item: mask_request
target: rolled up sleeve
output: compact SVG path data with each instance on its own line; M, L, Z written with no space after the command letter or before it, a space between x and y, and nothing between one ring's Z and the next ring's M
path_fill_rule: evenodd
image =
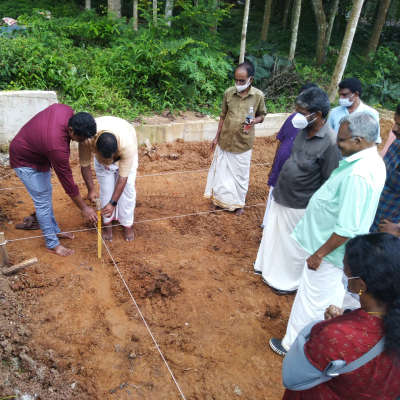
M84 141L86 142L79 143L78 147L79 153L79 162L81 167L86 167L90 166L91 161L92 149L92 144L88 142L90 141Z
M135 156L135 152L133 148L129 148L131 149L126 149L121 156L121 158L119 162L119 175L122 177L128 177L133 165Z
M257 109L255 113L256 116L265 116L267 113L267 109L266 109L264 96L261 96L259 101Z
M225 91L223 99L222 104L221 110L220 117L221 118L225 119L226 115L228 111L227 91Z

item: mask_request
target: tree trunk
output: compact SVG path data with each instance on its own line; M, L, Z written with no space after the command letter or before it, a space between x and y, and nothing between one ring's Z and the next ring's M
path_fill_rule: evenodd
M240 50L239 63L245 62L244 61L245 51L246 47L246 43L247 29L249 13L250 4L250 0L245 0L244 14L243 19L242 29L241 40Z
M325 50L327 50L330 44L331 36L334 24L335 18L337 14L339 5L339 0L334 0L329 18L329 19L326 36L325 41Z
M327 26L326 17L323 6L322 0L312 0L312 4L313 6L316 19L318 34L316 50L316 61L317 65L322 65L325 59L325 42Z
M291 7L291 1L293 0L285 0L283 14L282 23L283 29L287 29L289 13L290 5Z
M91 8L91 0L85 0L85 9L90 10Z
M293 9L292 26L292 31L290 47L289 56L289 61L293 61L295 54L296 47L297 43L298 30L300 17L301 13L301 9L302 1L300 0L295 0L294 3Z
M344 38L332 78L328 92L329 98L332 103L336 96L337 91L337 87L343 76L344 70L345 70L348 58L359 19L364 0L353 0L353 5L350 17L348 21Z
M157 19L158 7L157 0L153 0L152 2L153 6L153 24L156 25L157 25Z
M136 31L138 31L138 0L133 0L133 29Z
M381 34L385 23L388 10L389 9L391 0L380 0L379 9L373 28L372 32L366 51L366 55L372 54L376 52Z
M171 24L171 19L173 12L174 0L166 0L165 7L165 17L167 21L167 24L170 28Z
M219 4L219 0L211 0L210 4L211 8L212 11L214 12L218 10L220 5ZM215 20L215 21L212 27L211 25L211 29L210 27L211 32L217 32L218 26L218 22L216 17ZM199 7L198 0L196 0L196 7Z
M119 19L121 16L121 0L108 0L108 11L111 12L113 12Z
M263 22L261 34L261 40L266 42L268 33L269 28L271 13L272 0L266 0L265 2L265 6Z

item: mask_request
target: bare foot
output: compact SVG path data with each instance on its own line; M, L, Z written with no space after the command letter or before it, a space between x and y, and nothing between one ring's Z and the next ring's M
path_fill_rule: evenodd
M65 233L61 233L57 234L58 238L63 239L69 239L71 240L75 238L74 234L73 233L69 233L67 232Z
M134 240L134 234L133 225L130 227L123 227L124 233L124 235L125 241L129 242Z
M67 248L61 245L59 245L55 247L47 250L50 251L50 252L59 256L65 257L74 254L74 250Z
M102 232L102 236L104 240L108 241L112 241L112 236L113 238L112 231L112 226L111 224L108 226L103 226Z
M239 208L235 210L235 214L238 216L242 215L244 213L244 209L243 208Z

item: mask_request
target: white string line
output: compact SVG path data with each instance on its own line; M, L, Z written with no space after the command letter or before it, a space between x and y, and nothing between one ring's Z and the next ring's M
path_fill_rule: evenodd
M209 170L209 168L204 169L181 171L174 171L157 173L149 174L137 175L137 177L135 178L140 178L158 176L170 175L179 174L183 174L198 173L205 172ZM25 188L25 186L14 186L16 187L12 187L0 188L0 191L12 190ZM259 163L257 164L253 164L250 166L271 166L271 163ZM79 181L75 183L77 184L81 184L85 182L84 181ZM59 185L58 181L55 185Z
M102 236L102 241L113 263L113 264L117 271L125 287L141 318L148 332L152 339L154 344L160 355L179 392L183 400L186 400L185 396L182 391L175 377L158 344L154 336L151 331L149 326L140 309L134 297L123 276L112 254L103 237ZM100 233L97 231L98 235ZM97 230L97 226L95 229Z
M137 224L148 223L166 220L172 219L183 218L191 216L207 215L212 213L216 213L225 211L229 211L229 209L219 209L215 210L201 211L187 214L183 214L172 216L161 217L152 219L142 220L133 222L133 224ZM53 234L31 236L31 237L18 238L10 239L6 240L6 243L9 243L18 241L27 240L45 237L55 235ZM86 228L75 230L60 232L57 234L63 234L76 233L88 231L97 230L97 226L92 228ZM256 207L265 206L265 203L260 203L256 204L250 205L246 205L242 208L249 208ZM122 224L116 224L111 226L115 227L122 226Z

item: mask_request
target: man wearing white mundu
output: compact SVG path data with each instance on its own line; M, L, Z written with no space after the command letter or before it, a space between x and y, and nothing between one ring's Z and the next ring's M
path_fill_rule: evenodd
M125 241L132 241L134 237L133 227L134 213L136 198L135 181L138 164L137 141L135 129L129 122L117 117L104 116L96 118L97 130L95 137L79 144L79 156L82 175L88 189L88 198L93 201L96 197L90 165L92 152L95 154L94 161L95 172L100 186L100 200L104 225L105 225L103 237L107 240L112 240L112 220L118 220L123 227Z

